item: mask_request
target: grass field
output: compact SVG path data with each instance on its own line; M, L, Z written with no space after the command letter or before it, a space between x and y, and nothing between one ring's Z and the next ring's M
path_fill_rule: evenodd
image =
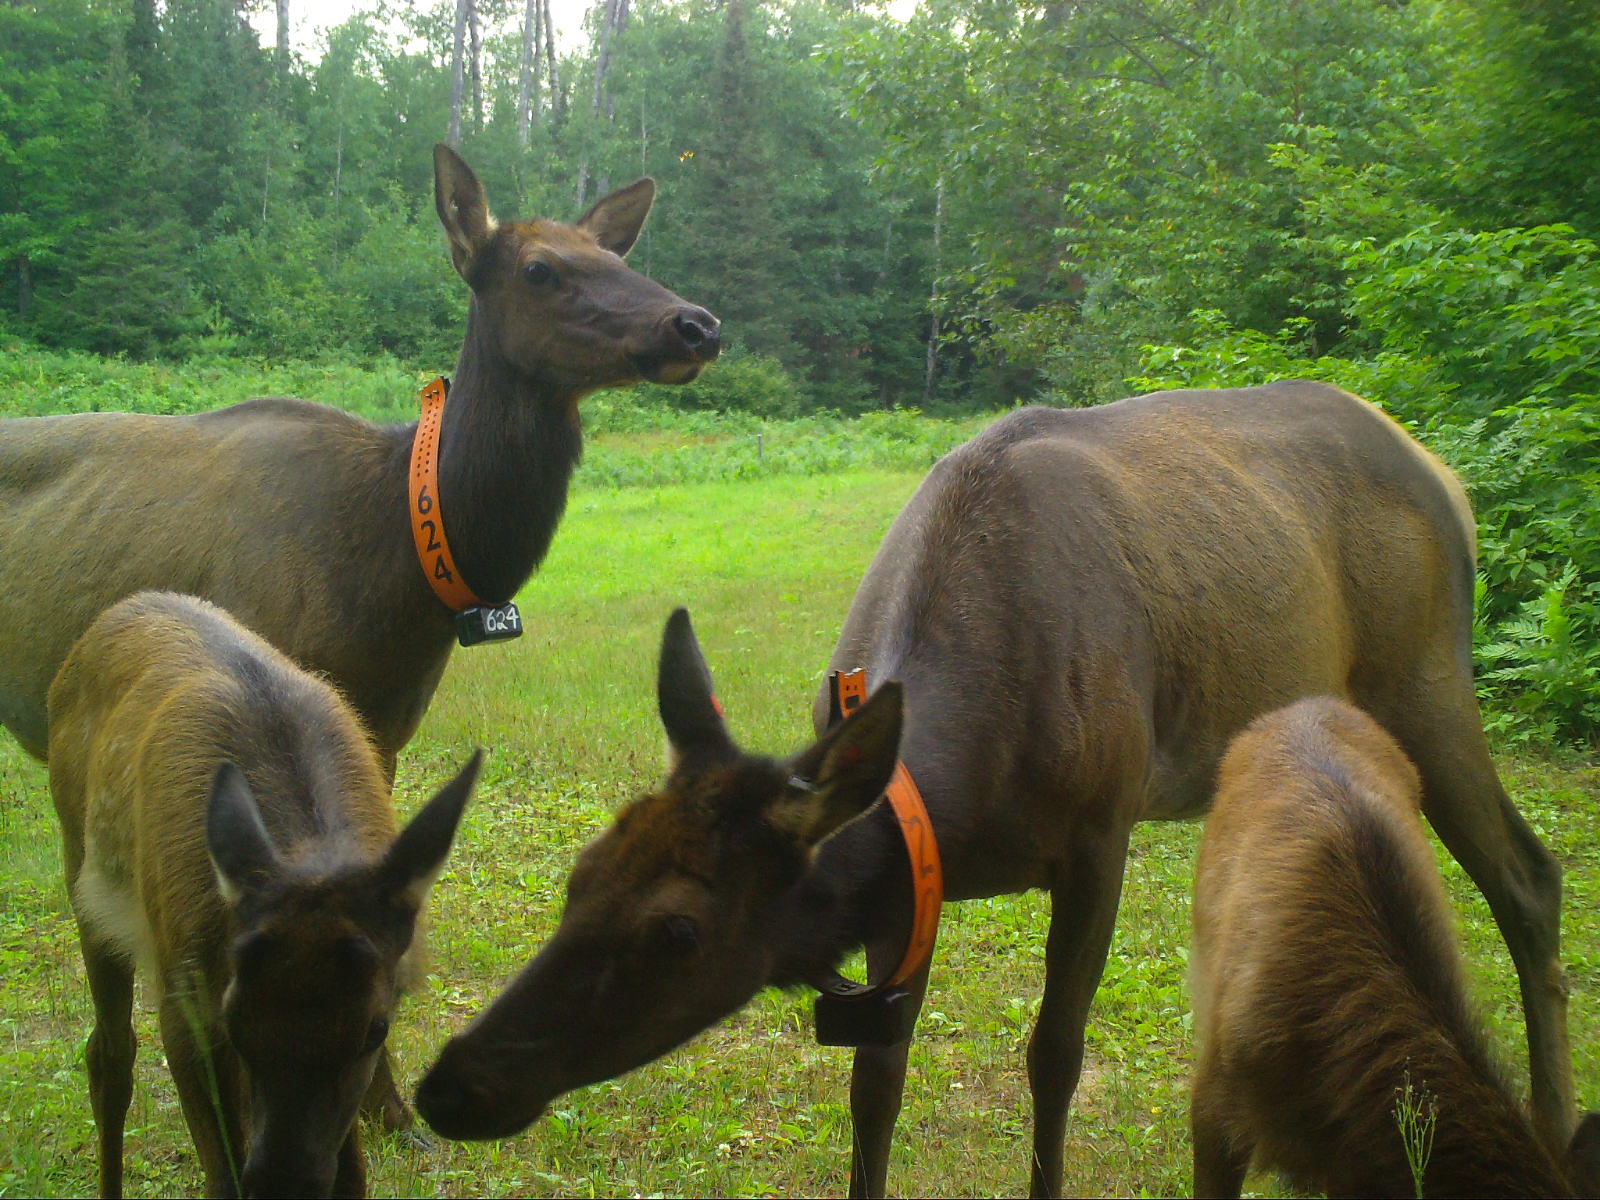
M451 863L432 897L432 972L398 1017L391 1042L407 1086L413 1086L440 1044L486 1002L552 931L572 855L620 803L657 779L663 740L654 712L653 670L662 621L675 604L690 606L736 736L752 748L787 752L809 734L809 703L857 580L919 471L803 475L659 487L579 488L549 562L520 597L529 632L521 641L457 652L421 731L401 760L399 807L408 812L479 743L493 752ZM809 995L768 993L686 1047L622 1079L571 1094L520 1138L482 1146L368 1136L372 1195L469 1195L840 1194L849 1176L848 1051L818 1048L809 1037ZM916 1042L889 1181L896 1194L995 1195L1025 1189L1030 1121L1023 1052L1039 989L1047 904L1027 894L948 909ZM1190 1048L1184 970L1194 825L1148 825L1136 835L1116 942L1089 1028L1089 1057L1069 1132L1066 1187L1077 1194L1180 1194L1190 1187L1186 1095ZM93 1130L81 1053L91 1022L42 768L0 740L0 1195L77 1195L94 1189ZM1591 763L1520 758L1501 761L1514 796L1569 872L1564 936L1573 985L1572 1024L1581 1099L1600 1103L1600 905L1600 770ZM127 1152L129 1194L196 1193L201 1179L146 1007ZM1481 1001L1515 1073L1526 1060L1510 964L1478 894L1447 859L1443 866L1462 916Z

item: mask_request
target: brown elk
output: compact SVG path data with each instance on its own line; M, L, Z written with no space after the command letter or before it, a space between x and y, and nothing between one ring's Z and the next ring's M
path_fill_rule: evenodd
M6 553L0 561L0 719L33 756L47 753L46 689L74 640L103 609L138 590L157 588L201 595L222 606L302 666L329 675L364 719L391 780L398 752L417 729L455 641L452 615L434 595L418 561L408 518L408 462L416 424L380 427L325 406L280 398L255 400L193 417L93 414L0 420L0 511L5 512ZM623 263L652 205L655 185L646 178L602 198L575 226L551 221L496 223L471 168L442 144L435 149L435 199L455 267L472 290L465 335L444 417L439 478L449 543L466 582L487 602L509 601L544 556L562 512L581 446L577 402L590 391L643 379L673 384L690 380L719 352L718 322ZM393 1096L384 1115L391 1126L408 1123L404 1106Z
M1191 977L1198 1049L1192 1104L1196 1196L1238 1196L1250 1164L1278 1168L1298 1187L1334 1195L1416 1195L1419 1169L1422 1195L1570 1196L1600 1194L1600 1115L1584 1117L1565 1156L1555 1155L1542 1143L1497 1071L1467 1000L1451 910L1420 820L1420 778L1395 741L1368 717L1343 701L1317 696L1260 718L1235 739L1223 759L1196 869ZM1430 1146L1406 1149L1396 1115L1397 1095L1412 1084L1431 1123Z
M96 620L72 649L50 690L49 779L62 830L68 882L97 1019L87 1053L103 1195L121 1195L124 1118L131 1095L135 1039L130 1019L136 964L159 991L162 1042L212 1195L363 1195L364 1171L356 1115L417 952L413 935L426 891L443 864L478 767L477 755L397 836L384 768L354 713L329 685L301 670L215 606L191 597L149 591L121 601Z
M1355 699L1397 737L1421 771L1425 812L1489 900L1519 971L1528 1025L1536 1118L1551 1143L1564 1142L1575 1116L1559 953L1560 868L1512 806L1496 776L1479 719L1470 656L1475 537L1469 505L1455 477L1376 407L1336 388L1298 381L1248 389L1157 393L1085 410L1026 409L1007 416L939 462L893 524L857 592L831 663L903 687L905 717L899 752L926 799L952 900L1046 887L1052 897L1044 992L1027 1059L1036 1112L1030 1189L1037 1195L1059 1191L1066 1115L1082 1064L1084 1026L1113 930L1130 830L1135 821L1203 813L1226 742L1253 718L1308 693ZM790 784L797 771L740 755L684 660L686 628L668 633L660 707L676 754L666 786L630 807L584 852L572 876L566 913L553 939L482 1016L448 1044L418 1093L425 1117L449 1136L495 1136L527 1124L560 1091L646 1062L769 984L822 983L847 950L864 945L873 979L885 978L906 945L913 891L896 820L880 805L810 849L846 812L812 798L815 820L789 842L787 870L772 865L789 811L813 795ZM852 1086L854 1194L882 1194L910 1043L857 1049ZM803 773L839 732L802 757ZM920 1004L927 969L909 983Z

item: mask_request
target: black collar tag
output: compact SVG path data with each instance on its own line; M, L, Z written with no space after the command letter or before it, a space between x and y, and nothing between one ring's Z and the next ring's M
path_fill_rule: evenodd
M822 985L814 1003L815 1038L821 1046L891 1046L910 1040L920 1005L912 1003L910 993L902 987L874 988L847 980L833 972L830 981Z
M476 605L455 613L455 623L459 645L466 647L486 642L510 640L521 636L523 631L522 617L514 601L495 606Z

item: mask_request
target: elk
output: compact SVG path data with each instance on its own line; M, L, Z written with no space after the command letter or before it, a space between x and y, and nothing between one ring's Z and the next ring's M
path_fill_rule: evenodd
M330 677L364 720L390 779L439 682L454 641L453 615L435 596L419 562L408 517L408 465L417 424L380 427L328 406L270 397L195 416L88 414L0 420L0 510L6 513L6 553L0 561L0 718L31 755L45 757L48 733L46 691L73 641L107 606L142 589L195 593L219 604L302 666ZM638 381L686 383L719 353L718 321L623 264L653 203L654 183L644 178L601 199L574 226L550 221L496 223L475 174L453 151L435 146L435 199L454 266L471 291L465 336L443 420L439 483L447 535L461 572L476 594L492 604L511 600L549 548L582 447L577 403L592 390ZM402 1128L410 1118L381 1068L386 1123Z
M1560 868L1507 799L1490 758L1474 694L1470 647L1475 541L1471 509L1455 477L1374 405L1329 385L1289 381L1250 389L1159 392L1084 410L1021 409L940 460L893 523L856 593L831 660L832 670L860 669L904 710L898 753L926 799L950 900L1048 888L1052 901L1043 995L1027 1058L1035 1111L1030 1191L1059 1192L1066 1116L1082 1065L1084 1027L1113 931L1130 831L1138 820L1191 817L1204 812L1225 744L1253 718L1309 693L1345 696L1376 716L1418 765L1429 820L1487 897L1519 972L1528 1027L1535 1114L1546 1140L1563 1145L1575 1116L1558 939ZM659 705L675 755L666 785L627 808L579 857L556 935L482 1015L448 1043L418 1092L424 1117L448 1137L497 1136L527 1124L561 1091L647 1062L769 985L822 985L846 952L865 946L871 979L885 979L907 943L914 897L897 820L881 805L847 821L849 806L813 792L812 760L845 734L827 734L792 767L742 755L713 707L686 624L667 628ZM910 1042L859 1048L854 1057L852 1195L882 1195ZM774 840L795 826L787 871L773 865ZM819 731L828 711L826 687L813 708ZM907 983L920 1005L927 967ZM873 738L880 769L890 737Z
M49 780L62 831L68 884L96 1015L87 1055L103 1196L121 1195L123 1126L131 1094L135 1039L130 1019L136 966L158 989L161 1038L211 1195L365 1195L365 1178L356 1114L378 1062L395 1005L415 966L418 911L444 862L477 771L477 755L396 835L386 771L355 714L330 685L302 670L216 607L192 597L146 591L120 602L95 621L72 648L49 692Z
M1394 740L1366 715L1340 700L1315 696L1258 719L1233 741L1222 762L1196 870L1191 984L1199 1049L1191 1109L1196 1195L1237 1197L1250 1163L1281 1169L1298 1188L1335 1195L1414 1196L1417 1182L1395 1115L1397 1093L1412 1082L1426 1094L1433 1122L1431 1149L1419 1168L1422 1195L1568 1196L1600 1194L1600 1115L1584 1117L1565 1156L1554 1155L1540 1140L1495 1067L1467 998L1451 910L1420 820L1420 777Z

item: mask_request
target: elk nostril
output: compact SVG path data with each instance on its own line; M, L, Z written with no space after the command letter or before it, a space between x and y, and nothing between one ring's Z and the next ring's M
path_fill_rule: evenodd
M703 344L707 336L707 331L697 322L690 318L680 316L677 320L677 331L684 342L692 348L697 348Z
M687 349L699 357L708 359L716 356L720 340L717 320L704 310L692 309L680 313L674 320L674 328Z

